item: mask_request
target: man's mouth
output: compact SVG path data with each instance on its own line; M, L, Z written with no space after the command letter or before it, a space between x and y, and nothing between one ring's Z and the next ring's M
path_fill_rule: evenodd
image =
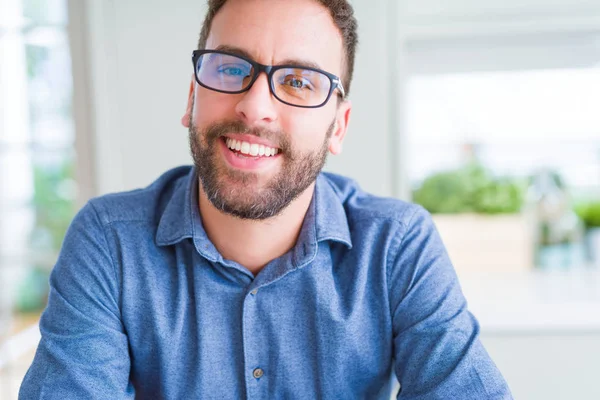
M280 151L279 149L266 146L261 144L251 143L234 139L223 137L224 142L228 148L239 156L252 157L272 157L277 155Z

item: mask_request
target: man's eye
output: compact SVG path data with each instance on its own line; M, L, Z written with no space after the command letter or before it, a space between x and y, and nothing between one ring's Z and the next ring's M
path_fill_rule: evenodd
M312 90L312 86L308 80L298 77L287 77L284 81L285 84L295 89L303 89Z
M247 70L240 67L232 66L221 66L218 71L219 73L224 74L230 76L240 76L244 77L248 75Z

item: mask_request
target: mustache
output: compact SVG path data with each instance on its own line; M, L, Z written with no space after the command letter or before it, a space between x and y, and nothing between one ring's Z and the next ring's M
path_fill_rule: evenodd
M206 129L204 133L205 138L209 141L214 141L228 134L246 134L265 139L277 146L282 151L288 151L290 144L286 134L280 130L270 130L265 128L255 127L250 127L241 121L231 120L229 121L223 121L213 124Z

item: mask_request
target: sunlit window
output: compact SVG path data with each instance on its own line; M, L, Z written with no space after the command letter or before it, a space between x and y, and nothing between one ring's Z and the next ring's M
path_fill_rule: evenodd
M48 274L55 262L67 227L74 214L77 185L74 180L74 127L72 111L72 84L71 61L67 29L67 0L2 0L0 4L0 284L0 339L19 329L19 320L28 318L28 313L35 317L45 306L48 288ZM13 398L15 394L10 379L0 373L6 386L0 388L0 397ZM5 367L6 355L0 354L0 371Z
M415 75L408 81L408 131L410 146L409 174L414 191L414 198L432 211L459 272L479 270L509 271L539 268L564 269L600 265L598 231L600 224L600 91L600 63L598 67L496 71L482 71Z

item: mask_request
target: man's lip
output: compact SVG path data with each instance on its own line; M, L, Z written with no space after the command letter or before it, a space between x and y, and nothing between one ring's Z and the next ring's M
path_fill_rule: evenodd
M269 168L274 164L278 163L279 155L267 157L262 156L254 157L245 155L241 157L228 149L224 141L220 140L218 144L226 163L231 167L241 170L250 171L259 171L265 168Z
M273 144L268 141L253 135L243 134L227 134L223 136L226 138L247 142L251 144L255 144L262 145L273 148L278 149L280 148Z

